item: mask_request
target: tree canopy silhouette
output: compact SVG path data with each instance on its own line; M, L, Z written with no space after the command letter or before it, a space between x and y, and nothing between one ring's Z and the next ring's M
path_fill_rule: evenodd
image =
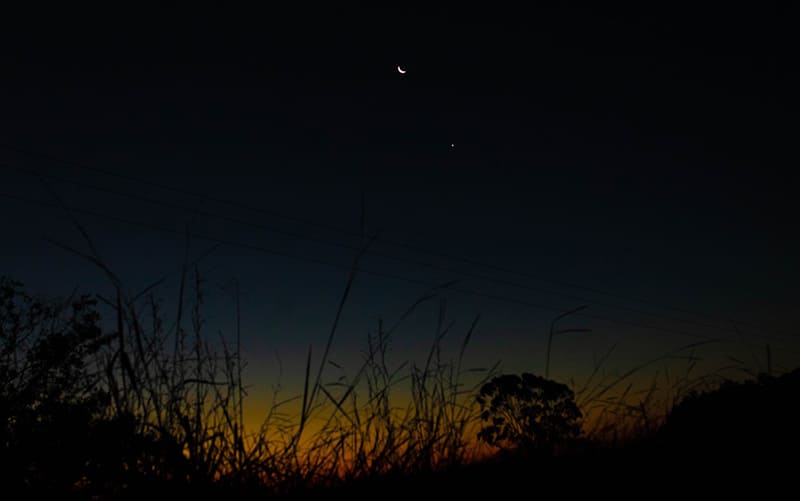
M86 296L60 301L46 301L34 298L25 293L20 283L0 276L0 462L0 466L13 482L42 487L63 487L74 482L87 459L86 454L89 430L93 420L104 408L105 394L98 385L96 369L90 366L90 361L106 340L98 326L99 316L95 308L95 301Z
M103 350L117 335L102 333L96 300L87 295L60 300L45 300L28 295L20 283L0 276L0 478L4 486L65 493L76 487L91 485L95 491L107 483L117 487L141 482L147 475L146 468L156 465L158 474L183 475L184 455L175 443L144 431L133 413L113 409L107 383L109 365L104 363Z
M552 452L555 445L576 438L580 431L579 421L582 415L574 400L574 394L566 385L528 373L520 375L502 375L494 378L482 386L476 399L481 407L480 419L484 423L478 434L478 438L490 445L506 449L529 451Z

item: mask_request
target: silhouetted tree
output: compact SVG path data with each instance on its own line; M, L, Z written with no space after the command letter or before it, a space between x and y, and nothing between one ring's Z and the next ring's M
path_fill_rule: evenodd
M90 364L90 359L100 348L105 340L98 325L99 316L95 309L95 302L86 295L63 302L37 300L24 292L20 283L0 276L0 469L14 483L40 488L68 488L81 477L86 463L91 422L104 408L105 394L99 389L97 376Z
M514 449L526 452L536 452L552 453L554 446L577 437L580 431L579 420L582 416L574 400L574 394L566 385L528 373L520 375L502 375L494 378L482 386L477 398L481 408L480 419L484 423L478 434L478 438L490 445L506 449Z

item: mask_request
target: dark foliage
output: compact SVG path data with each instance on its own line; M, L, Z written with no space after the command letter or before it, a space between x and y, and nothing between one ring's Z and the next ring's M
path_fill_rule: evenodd
M579 421L582 416L574 400L574 394L566 385L528 373L520 375L499 375L481 387L477 400L481 408L480 418L484 424L478 434L478 438L491 445L506 449L514 449L525 451L552 452L555 446L576 438L580 431Z
M87 295L63 301L46 301L29 296L18 282L0 276L0 437L0 475L5 486L43 492L119 493L120 489L131 490L169 481L186 480L193 473L179 443L158 430L142 429L138 416L114 410L104 377L108 371L101 352L116 336L102 334L96 302Z
M763 375L757 379L738 383L727 382L714 391L690 394L673 409L658 437L661 448L676 455L684 455L689 452L696 459L714 458L748 462L769 460L784 454L794 454L800 444L800 408L797 403L800 392L800 368L778 377Z
M94 302L86 295L63 302L48 302L36 299L26 294L19 283L0 277L0 423L0 469L11 485L64 489L69 488L82 477L87 462L92 424L104 408L106 396L98 387L98 379L89 363L90 357L95 354L106 340L101 334Z

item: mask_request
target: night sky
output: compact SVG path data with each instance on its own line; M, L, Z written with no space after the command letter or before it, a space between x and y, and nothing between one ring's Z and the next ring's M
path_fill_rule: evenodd
M439 291L454 325L449 345L454 351L477 314L481 315L466 361L482 367L500 359L506 372L542 371L548 323L562 310L589 305L562 325L593 330L559 339L553 349L553 377L582 379L597 355L620 342L609 370L621 370L673 348L705 339L725 339L701 350L711 368L732 356L762 364L767 343L778 366L794 368L800 359L796 323L798 283L796 104L797 72L795 13L761 2L747 8L634 10L569 7L487 11L456 9L224 11L196 9L177 12L32 12L4 15L0 23L0 215L3 230L1 272L24 282L30 291L59 297L78 289L108 294L112 288L98 268L48 241L88 249L55 196L63 200L92 236L102 256L133 293L166 276L157 294L173 305L188 231L190 261L212 250L199 264L205 280L209 333L231 333L236 318L231 285L238 280L250 380L255 396L277 377L276 351L283 364L284 385L295 388L309 344L320 353L357 248L374 235L347 305L333 353L333 360L354 363L380 317L390 324L432 285L459 281ZM395 361L419 357L435 335L439 297L411 316L392 341Z

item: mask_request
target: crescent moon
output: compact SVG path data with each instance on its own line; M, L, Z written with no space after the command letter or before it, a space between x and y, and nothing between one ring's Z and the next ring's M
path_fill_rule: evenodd
M400 74L404 74L408 71L402 69L400 65L397 66L397 70Z

